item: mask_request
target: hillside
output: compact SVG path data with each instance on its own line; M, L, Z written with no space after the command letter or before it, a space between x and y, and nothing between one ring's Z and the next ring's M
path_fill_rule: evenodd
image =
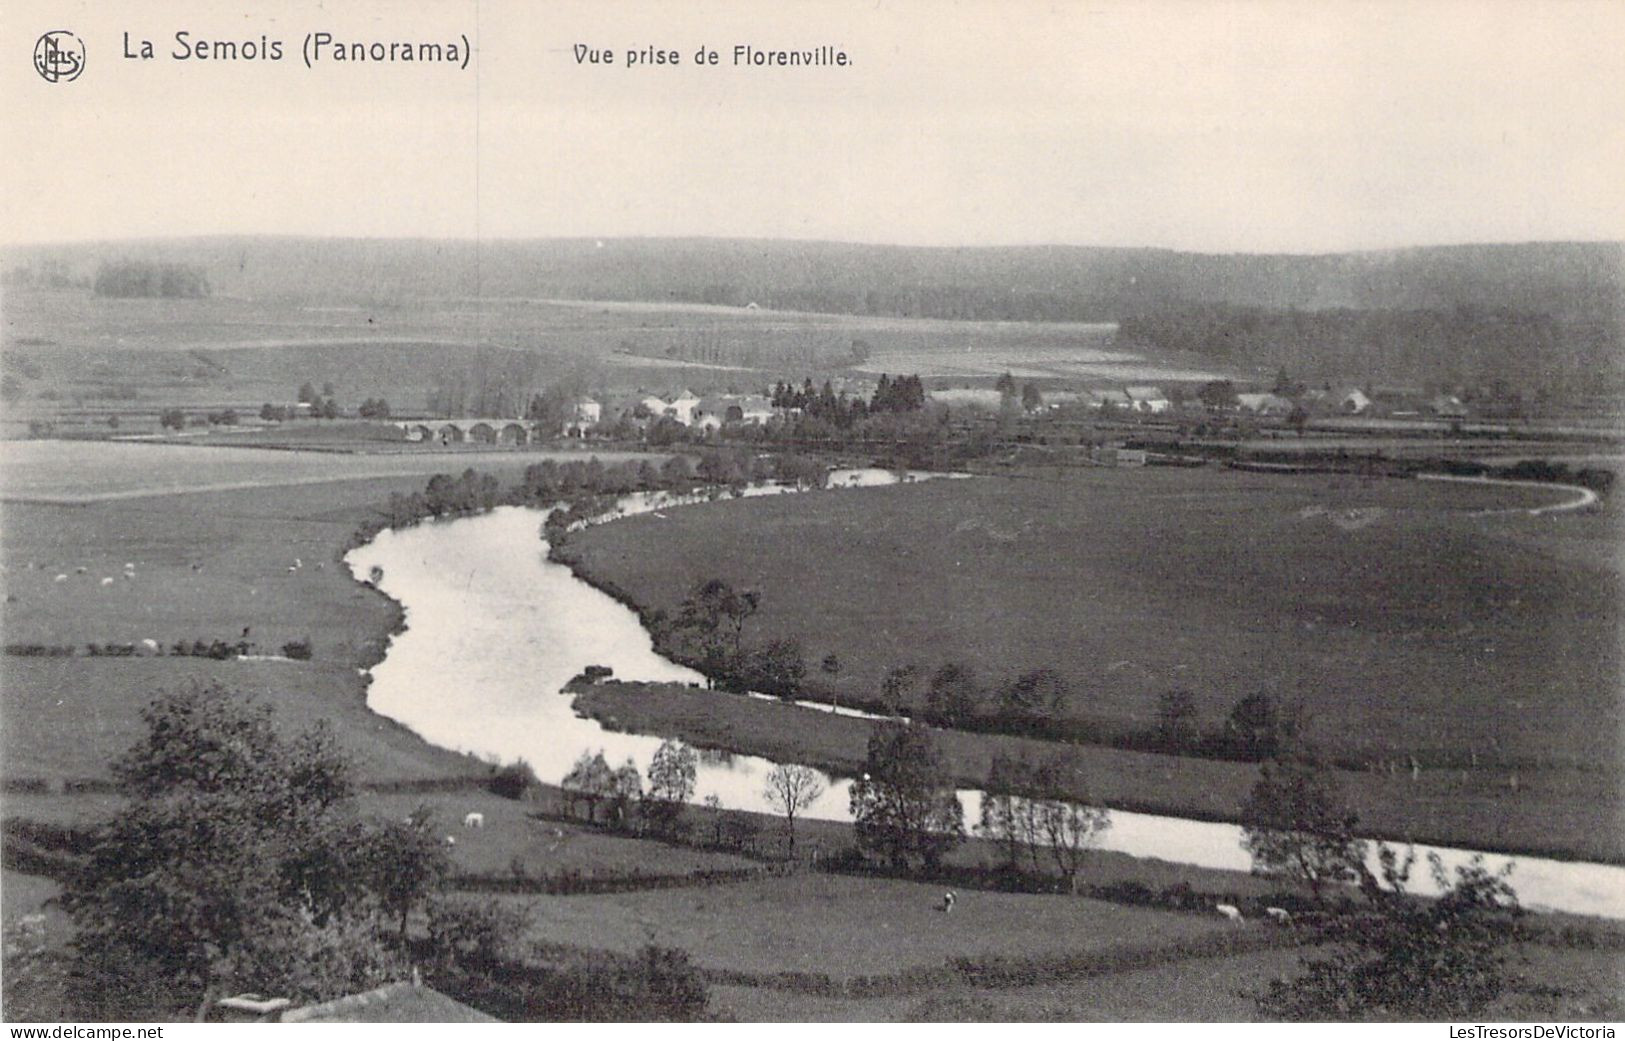
M1618 375L1625 296L1625 243L1544 243L1448 246L1325 255L1215 255L1144 249L1079 247L921 248L818 242L713 239L379 240L225 236L10 248L0 266L12 284L46 277L87 280L104 261L143 260L194 267L218 296L264 301L387 303L442 298L546 298L695 303L841 314L1016 321L1130 322L1131 340L1148 349L1193 352L1241 364L1294 367L1301 376L1470 380L1565 381L1596 371Z
M916 314L930 317L1107 321L1191 303L1223 303L1278 309L1448 309L1464 306L1550 314L1568 320L1617 319L1625 298L1625 243L1548 243L1446 246L1374 252L1303 255L1195 254L1164 250L1057 246L981 248L919 248L820 242L709 239L385 240L229 237L13 247L4 252L6 270L54 259L71 271L87 276L102 259L135 257L198 265L219 294L265 299L279 297L385 300L405 296L508 296L701 302L864 314Z

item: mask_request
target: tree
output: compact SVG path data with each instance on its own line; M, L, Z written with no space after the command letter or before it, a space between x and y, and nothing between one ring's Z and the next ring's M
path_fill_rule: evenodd
M1021 399L1023 410L1029 412L1039 411L1043 404L1042 394L1033 383L1027 383L1022 387Z
M1233 383L1229 380L1215 380L1202 385L1197 392L1199 400L1210 410L1232 410L1239 407L1239 399Z
M941 666L931 677L926 696L926 710L931 721L939 725L952 728L964 726L972 721L978 709L981 693L972 665L950 661Z
M1061 875L1071 892L1077 893L1080 872L1087 854L1111 824L1109 813L1105 809L1088 805L1084 786L1076 768L1065 760L1055 759L1041 766L1034 774L1035 789L1033 803L1034 827L1042 836Z
M609 797L609 817L616 823L624 827L631 819L631 810L642 799L643 791L641 775L634 761L629 757L612 775Z
M667 832L674 828L685 804L692 796L696 785L698 757L693 749L674 739L668 739L659 746L651 761L648 775L649 789L644 798L643 807L646 816L659 832Z
M297 393L297 402L304 404L316 405L319 401L316 390L311 383L307 381L301 384Z
M1175 752L1187 750L1195 746L1199 738L1198 715L1194 697L1189 691L1174 689L1163 693L1158 697L1157 711L1156 734L1159 746L1166 751Z
M793 860L795 853L795 820L797 815L812 805L826 790L821 774L809 767L797 764L783 763L774 765L767 776L763 796L769 805L785 817L789 857Z
M1017 392L1017 384L1012 374L1008 370L998 377L995 383L995 388L1004 399L1013 398Z
M1506 986L1507 948L1518 940L1521 909L1507 877L1511 864L1499 874L1488 872L1480 856L1456 869L1453 880L1436 853L1428 857L1438 898L1421 901L1405 893L1414 853L1402 865L1386 846L1381 852L1383 885L1368 873L1366 891L1371 903L1365 911L1337 917L1322 933L1326 943L1312 949L1325 956L1305 957L1295 977L1274 980L1255 1001L1265 1017L1296 1021L1361 1020L1437 1021L1482 1019Z
M595 821L597 803L610 798L614 788L614 774L601 750L595 754L583 752L561 782L569 811L573 813L576 801L585 802L587 807L587 819L589 823Z
M918 679L920 668L917 664L910 663L889 669L882 682L882 698L888 711L895 715L902 710Z
M1070 697L1070 688L1057 672L1049 669L1040 669L1027 672L1005 687L1001 694L1000 710L1009 724L1029 731L1039 729L1061 716Z
M1020 870L1023 854L1031 856L1033 871L1037 871L1038 828L1032 802L1028 796L1033 788L1033 766L1024 758L1012 758L1001 753L994 756L984 788L978 832L1001 849L1011 870Z
M790 700L800 693L806 672L806 665L799 640L792 638L776 638L752 655L751 671L753 680L765 692Z
M382 933L384 912L410 906L434 880L433 861L383 841L384 829L357 819L351 809L348 767L320 726L286 739L273 728L269 709L212 684L161 696L142 711L146 735L112 765L127 805L99 828L84 867L71 880L63 902L77 922L79 978L96 981L115 971L153 992L181 996L202 1014L224 990L254 990L314 1001L397 978L405 967ZM411 895L379 886L380 878L416 878Z
M385 821L378 824L363 848L363 869L373 890L378 894L383 912L395 920L399 942L405 943L409 914L441 889L452 867L445 845L434 832L432 812L421 804L405 821Z
M1359 881L1365 873L1366 842L1353 835L1358 816L1348 808L1329 767L1303 757L1262 763L1259 778L1242 809L1243 847L1252 855L1254 874L1282 876L1307 885L1317 903L1326 885Z
M936 868L944 854L963 839L963 810L929 730L920 724L887 721L876 724L870 735L863 775L851 785L850 806L859 847L882 856L895 868L904 869L916 857L928 871Z
M674 628L693 633L700 644L703 671L707 673L708 683L714 687L716 677L734 672L740 658L744 623L758 610L760 595L753 591L737 591L722 579L712 579L698 584L683 602Z
M842 667L839 657L834 653L830 653L823 658L820 664L820 671L829 678L829 689L832 706L838 708L839 704L839 688L837 684Z
M1296 737L1299 731L1298 710L1294 707L1280 711L1268 695L1260 692L1245 696L1236 703L1224 724L1223 735L1227 753L1237 757L1252 760L1268 759L1280 755Z

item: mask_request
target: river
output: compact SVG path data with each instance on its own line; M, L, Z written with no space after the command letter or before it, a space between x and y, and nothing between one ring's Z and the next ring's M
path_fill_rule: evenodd
M407 630L393 638L384 659L373 668L368 703L371 710L402 723L431 743L503 763L523 759L547 782L558 783L581 753L602 750L613 767L630 758L644 771L662 738L608 731L597 722L576 715L561 687L590 664L610 666L618 679L703 683L701 674L660 657L633 612L548 559L540 533L543 512L506 506L487 515L384 532L346 557L354 574L366 576L375 565L384 572L379 587L403 606ZM1236 826L1113 810L1103 848L1211 868L1247 870L1250 865ZM1514 858L1511 881L1525 906L1625 919L1625 867L1488 854L1485 862L1494 870ZM771 763L756 757L703 755L694 798L716 795L726 807L767 811L761 788ZM834 780L806 815L816 819L849 820L848 783ZM881 470L837 475L843 489L816 494L864 494L846 487L893 480ZM627 499L627 513L682 508L666 499ZM1471 851L1417 846L1419 856L1438 851L1448 867L1468 862ZM968 826L979 818L980 791L960 791ZM1416 878L1413 887L1426 893L1426 878Z

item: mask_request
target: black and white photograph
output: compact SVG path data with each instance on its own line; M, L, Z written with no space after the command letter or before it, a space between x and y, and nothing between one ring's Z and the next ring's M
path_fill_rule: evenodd
M1625 172L1625 5L1615 0L426 0L17 0L0 9L0 1012L13 1037L189 1037L246 1023L587 1024L1108 1024L1108 1036L1144 1036L1157 1024L1401 1024L1408 1037L1613 1039L1625 1012Z

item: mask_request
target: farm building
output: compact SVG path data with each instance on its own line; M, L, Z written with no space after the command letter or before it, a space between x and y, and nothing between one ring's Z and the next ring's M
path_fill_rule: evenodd
M1171 402L1160 388L1152 386L1128 386L1124 392L1130 403L1130 407L1139 412L1159 413L1168 411L1171 407Z
M1295 406L1290 399L1271 393L1241 393L1236 396L1241 410L1260 415L1273 416L1289 414Z

